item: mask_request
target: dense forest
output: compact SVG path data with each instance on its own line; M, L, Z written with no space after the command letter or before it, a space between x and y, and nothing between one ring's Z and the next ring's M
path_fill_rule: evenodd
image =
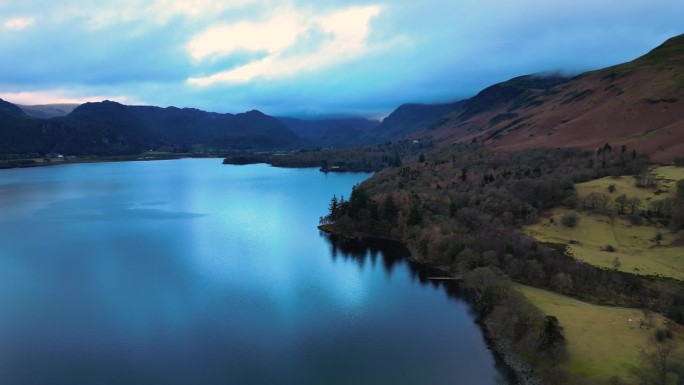
M594 151L575 149L538 149L515 152L491 152L476 142L417 154L403 164L387 167L362 184L356 186L349 197L332 197L328 214L321 218L321 229L350 237L376 237L401 241L410 249L414 260L448 270L452 276L463 279L467 294L479 318L493 333L509 342L512 348L532 369L549 383L556 384L578 381L556 367L564 356L562 331L553 317L545 316L511 287L511 281L550 290L594 303L634 307L660 312L680 323L684 323L684 287L680 281L668 278L635 275L611 269L603 269L579 261L566 254L565 245L539 242L521 233L518 226L536 222L543 211L558 205L574 208L584 204L577 195L573 184L605 176L634 175L639 179L648 180L648 159L625 147L613 150L609 143ZM678 183L678 198L659 201L653 206L660 208L636 213L622 208L621 214L667 223L672 231L681 231L684 223L684 183Z
M242 164L265 163L280 167L292 167L296 168L311 167L317 167L326 172L345 172L349 171L368 172L377 171L386 167L399 167L402 163L402 159L409 158L434 147L431 141L417 141L401 140L396 142L389 141L381 144L362 147L332 149L328 148L318 148L287 152L263 152L257 153L246 151L231 151L224 160L223 164Z

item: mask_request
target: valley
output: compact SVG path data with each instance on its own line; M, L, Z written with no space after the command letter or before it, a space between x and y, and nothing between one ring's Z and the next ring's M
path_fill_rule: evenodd
M449 103L401 105L381 121L360 117L321 119L277 118L255 110L236 114L208 112L190 108L130 106L110 101L85 103L68 110L26 113L25 108L0 100L0 158L6 168L80 161L147 160L187 157L217 157L228 165L267 164L282 168L317 168L323 172L375 172L344 195L331 195L327 213L321 211L320 230L351 239L388 239L407 246L411 260L464 282L459 287L476 319L491 339L508 348L498 354L513 357L528 369L517 371L519 383L576 384L653 384L668 385L684 381L684 210L684 35L678 35L633 61L571 76L555 74L524 75L489 86L470 98Z

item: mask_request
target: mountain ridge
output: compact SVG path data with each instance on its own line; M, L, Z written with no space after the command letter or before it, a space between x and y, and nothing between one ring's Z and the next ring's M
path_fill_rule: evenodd
M477 140L496 150L515 150L536 147L579 147L594 149L609 142L614 148L624 146L641 154L648 154L653 161L667 163L684 153L684 34L671 39L633 61L597 70L586 72L571 78L552 78L535 75L518 77L490 86L465 102L461 107L451 112L436 129L422 131L415 136L435 139L442 145L457 142ZM493 97L492 90L507 90ZM511 93L514 85L523 91ZM472 105L481 105L487 108L471 109ZM546 86L538 87L540 79Z
M498 151L525 149L533 147L579 147L594 149L607 144L649 155L653 161L667 163L684 153L684 35L677 35L632 61L568 77L556 74L540 74L519 76L484 88L473 97L450 103L434 104L409 103L401 105L380 122L360 118L305 120L285 117L275 118L255 110L237 114L223 114L188 108L144 106L130 106L108 101L81 104L67 115L48 119L32 117L16 105L0 100L0 153L64 152L101 154L134 152L149 149L180 151L193 147L244 149L291 149L315 146L353 146L382 143L402 139L434 140L437 146L446 146L454 142L477 141Z
M48 119L31 117L16 105L4 101L0 102L0 154L24 155L28 157L51 153L60 153L72 155L112 155L135 154L152 149L175 152L187 152L192 146L213 149L285 149L298 147L304 142L281 122L274 118L255 110L237 114L223 114L207 112L195 109L180 109L175 107L129 106L106 100L101 102L92 102L81 104L67 115Z
M286 124L295 134L314 145L326 147L347 147L364 144L364 138L382 123L377 120L373 120L359 117L341 118L301 119L289 117L278 117L278 119Z
M28 115L35 118L50 118L64 116L68 115L68 114L81 104L67 103L56 103L54 104L32 105L23 105L17 104L18 108L19 107Z

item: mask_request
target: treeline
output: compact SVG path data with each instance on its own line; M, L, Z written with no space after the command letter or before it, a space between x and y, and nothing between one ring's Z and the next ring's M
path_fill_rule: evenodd
M324 171L338 172L349 171L374 172L386 167L397 167L402 165L402 159L410 158L434 147L431 141L422 142L403 140L402 141L390 142L371 146L350 148L321 148L307 149L289 152L264 152L260 153L246 152L233 152L227 155L223 162L225 164L243 164L266 163L279 167L301 168L306 167L317 167Z
M551 383L562 383L564 376L549 357L560 358L562 349L554 346L559 355L551 355L544 348L542 331L548 321L532 310L533 306L506 288L508 278L520 283L551 290L595 303L636 307L661 312L678 322L684 322L684 289L680 282L670 279L638 276L614 270L603 269L577 261L565 253L565 245L544 244L520 233L515 226L536 222L540 211L562 204L572 205L579 201L573 184L608 175L638 174L646 169L649 160L627 150L614 152L602 149L600 153L573 149L539 149L510 153L491 153L476 143L455 145L450 148L421 156L423 161L384 169L362 184L355 187L348 199L333 197L328 215L320 220L327 229L350 236L384 237L405 242L416 260L450 269L453 275L464 277L471 297L481 318L496 329L496 334L509 337L514 351L518 353Z

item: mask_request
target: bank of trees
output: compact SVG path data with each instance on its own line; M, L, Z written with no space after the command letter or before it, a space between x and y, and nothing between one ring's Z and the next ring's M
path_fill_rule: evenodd
M534 223L542 210L561 204L574 208L581 204L574 188L574 183L608 175L638 174L646 165L646 159L635 157L606 156L575 149L540 149L510 153L491 153L477 144L460 144L444 150L424 153L424 162L406 162L400 167L386 167L369 180L354 188L348 201L338 205L338 210L323 219L333 230L350 235L363 235L400 240L408 246L415 258L423 262L449 268L452 274L465 277L471 298L483 318L512 340L516 350L540 368L552 368L554 363L540 358L550 356L539 334L545 322L542 317L515 313L521 309L527 309L520 298L509 297L510 291L505 289L507 279L573 296L596 303L652 309L663 313L680 323L684 322L684 289L679 282L671 279L638 276L610 269L602 269L577 261L566 254L564 245L544 244L522 234L517 229L518 225ZM514 329L504 328L504 320L508 318L522 322L518 331L508 336ZM598 200L592 204L598 209L609 204ZM630 211L632 202L625 200L623 210ZM538 369L554 378L552 370Z
M351 171L373 172L386 167L397 167L402 165L402 159L410 159L418 157L421 152L434 147L431 141L416 142L404 140L362 147L346 148L317 148L286 152L264 152L260 153L237 151L228 154L224 160L224 164L268 163L274 166L283 167L317 167L324 171L336 172Z

